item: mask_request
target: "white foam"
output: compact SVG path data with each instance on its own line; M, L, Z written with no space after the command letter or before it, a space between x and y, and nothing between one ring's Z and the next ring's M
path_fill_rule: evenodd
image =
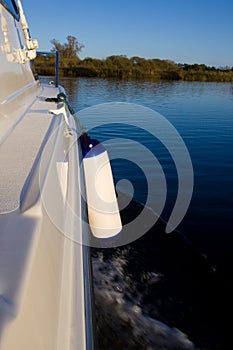
M97 320L97 328L101 345L101 349L140 349L193 350L197 349L184 333L177 329L169 326L144 314L140 303L142 296L138 291L131 277L125 274L124 267L127 262L126 256L129 252L124 252L105 261L102 253L93 258L93 268L94 286L96 302ZM150 273L143 277L149 279L149 283L157 283L161 276L155 273Z

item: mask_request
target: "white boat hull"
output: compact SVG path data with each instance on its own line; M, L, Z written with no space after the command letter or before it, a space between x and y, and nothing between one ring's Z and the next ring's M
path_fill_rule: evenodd
M56 97L60 90L52 85L42 85L34 79L29 60L24 58L33 56L33 46L22 52L21 41L25 40L25 47L36 44L27 39L19 21L0 3L0 17L3 42L0 47L0 161L1 168L0 181L1 196L0 201L0 350L22 349L27 350L56 350L93 349L90 296L88 250L83 241L88 239L88 227L83 220L86 215L86 209L81 200L80 188L83 192L84 181L80 165L80 152L77 137L78 131L74 119L67 109L66 121L63 114L53 115L48 110L59 108L55 102L45 102L47 97ZM67 120L73 132L67 132ZM17 56L15 52L22 54Z

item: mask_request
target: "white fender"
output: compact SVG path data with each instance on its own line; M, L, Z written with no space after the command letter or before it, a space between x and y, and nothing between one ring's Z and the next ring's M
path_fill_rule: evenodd
M94 236L98 238L108 238L114 236L120 232L122 228L122 225L117 200L114 185L111 167L107 151L97 140L91 140L87 134L83 134L81 137L81 143L83 154L83 163L86 192L86 196L88 212L89 225Z

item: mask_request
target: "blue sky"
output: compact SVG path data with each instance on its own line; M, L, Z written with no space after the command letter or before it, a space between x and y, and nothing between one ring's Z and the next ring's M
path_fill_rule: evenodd
M81 58L88 57L104 58L114 54L123 54L129 57L138 56L149 58L157 58L173 60L178 63L202 63L212 66L233 66L233 0L227 0L135 0L79 0L53 1L43 0L37 1L21 0L29 23L31 35L39 40L40 50L51 50L50 40L55 38L63 44L66 40L67 35L74 35L85 47L80 56Z

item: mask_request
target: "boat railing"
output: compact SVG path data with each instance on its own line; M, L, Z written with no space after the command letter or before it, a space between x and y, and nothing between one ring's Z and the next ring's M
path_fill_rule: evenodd
M57 51L37 51L37 54L40 55L55 55L55 86L58 87L59 83L59 52Z
M85 317L86 339L86 350L93 350L98 349L96 331L96 319L95 310L94 291L92 269L91 255L90 238L90 227L86 225L87 220L87 207L86 203L83 198L81 202L83 216L82 225L82 231L83 253L84 283L84 289ZM84 172L80 172L80 187L85 188ZM79 145L78 150L79 154L79 158L81 161L82 157L80 143L79 138L77 141ZM81 132L80 126L77 122L77 120L75 117L75 122L78 134Z

